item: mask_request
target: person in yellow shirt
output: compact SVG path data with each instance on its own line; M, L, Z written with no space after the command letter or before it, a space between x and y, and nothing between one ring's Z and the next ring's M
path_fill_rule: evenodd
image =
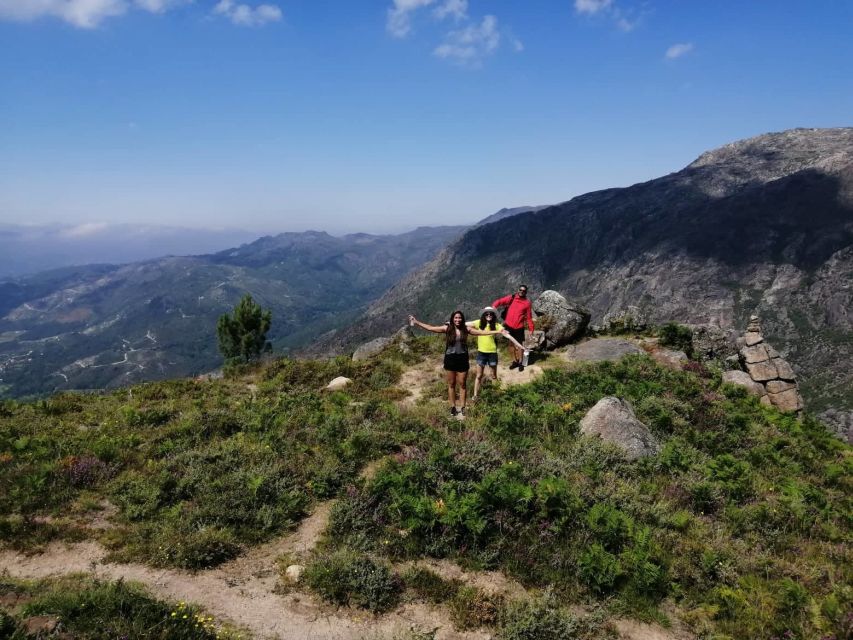
M472 400L477 400L486 367L490 367L492 379L497 381L498 352L494 334L484 334L477 337L477 354L476 361L477 369ZM502 332L504 328L497 320L497 312L495 308L488 306L483 309L479 320L468 322L467 325L475 329ZM517 341L513 339L504 331L503 335L513 342L516 346L520 346Z

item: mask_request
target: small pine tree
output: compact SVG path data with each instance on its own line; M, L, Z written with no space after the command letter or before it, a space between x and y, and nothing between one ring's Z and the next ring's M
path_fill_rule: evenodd
M271 311L262 309L260 305L255 302L250 294L246 294L234 308L233 316L226 313L219 317L217 325L217 334L220 351L228 363L246 363L258 358L262 352L271 351L271 344L265 339L271 324Z

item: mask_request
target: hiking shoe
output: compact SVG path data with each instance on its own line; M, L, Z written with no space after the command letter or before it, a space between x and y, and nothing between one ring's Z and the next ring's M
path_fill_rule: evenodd
M465 415L465 407L463 406L464 407L460 408L458 412L459 416L464 417Z
M521 364L519 364L518 367L519 372L523 372L525 368L525 366Z
M450 415L452 416L456 416L457 414L457 410L455 406L454 406L450 408Z
M516 361L514 361L509 365L509 369L512 369L520 367L520 362Z

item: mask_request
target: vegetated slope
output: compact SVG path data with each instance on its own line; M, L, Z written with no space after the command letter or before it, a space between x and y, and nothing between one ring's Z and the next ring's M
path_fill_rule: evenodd
M356 363L346 358L323 362L276 361L231 379L154 382L100 396L64 394L34 403L3 402L0 411L0 546L32 550L53 539L95 538L112 550L114 560L197 569L214 566L287 529L322 499L337 497L325 544L309 564L308 581L321 596L383 612L397 605L403 583L423 597L450 598L463 623L500 625L501 638L573 636L531 634L539 616L503 604L422 574L405 576L397 562L426 556L448 558L472 567L499 569L531 587L549 587L557 603L598 609L597 626L581 627L567 610L550 608L547 619L588 639L611 637L602 623L612 616L663 618L665 609L705 638L843 637L850 629L850 536L851 482L850 447L830 437L817 422L782 415L695 362L681 372L664 368L645 357L633 356L620 362L551 369L534 383L500 390L490 386L463 423L449 420L442 400L401 409L395 402L404 392L393 387L402 370L441 343L419 338L405 354L394 345L377 359ZM618 450L578 435L579 421L603 395L627 398L663 446L659 455L629 463ZM104 528L86 527L105 499L117 509ZM337 374L353 377L354 383L339 393L318 390ZM358 481L359 468L388 453L370 480Z
M0 283L0 394L15 397L64 389L108 388L137 381L190 375L214 369L221 361L216 345L215 326L218 316L230 310L247 291L273 312L273 326L270 336L279 350L301 344L357 315L364 304L376 298L401 277L430 258L461 231L460 227L423 228L396 236L350 235L338 238L320 232L290 233L260 239L241 247L206 256L175 257L118 266L102 265L63 269Z
M458 307L472 313L496 297L511 292L521 281L530 284L533 295L544 289L557 289L591 309L594 323L606 313L636 304L643 308L653 322L717 323L744 329L749 314L759 314L769 341L784 352L799 374L809 407L814 411L830 406L853 409L853 172L853 128L790 131L759 136L710 151L681 171L641 184L582 195L567 202L471 229L424 267L394 287L351 328L318 345L317 349L341 350L402 325L407 312L419 313L425 320L438 321Z

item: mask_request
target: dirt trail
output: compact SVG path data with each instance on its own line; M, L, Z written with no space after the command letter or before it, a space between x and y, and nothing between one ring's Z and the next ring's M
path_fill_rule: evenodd
M277 638L283 640L350 640L389 637L412 628L423 630L438 629L435 637L439 640L484 640L489 634L477 632L455 632L446 612L421 603L407 604L380 618L359 611L339 610L320 604L309 594L294 592L283 595L272 592L278 580L275 560L284 553L304 554L313 548L326 525L332 504L328 502L320 505L292 534L256 548L217 569L195 573L166 569L156 569L138 564L120 564L104 562L105 550L94 541L67 545L59 543L50 544L43 554L28 556L9 551L0 552L0 569L14 577L34 579L79 572L114 580L121 579L142 583L156 596L173 601L195 602L218 619L246 629L257 638Z
M410 393L398 403L404 407L414 406L423 395L426 388L436 382L444 382L444 372L441 360L434 358L430 358L404 371L396 386L401 389ZM522 373L515 369L511 369L501 364L498 368L498 378L501 384L509 386L531 382L542 374L543 368L536 364L530 364ZM473 365L469 377L473 380L476 369ZM489 377L488 371L485 377Z

